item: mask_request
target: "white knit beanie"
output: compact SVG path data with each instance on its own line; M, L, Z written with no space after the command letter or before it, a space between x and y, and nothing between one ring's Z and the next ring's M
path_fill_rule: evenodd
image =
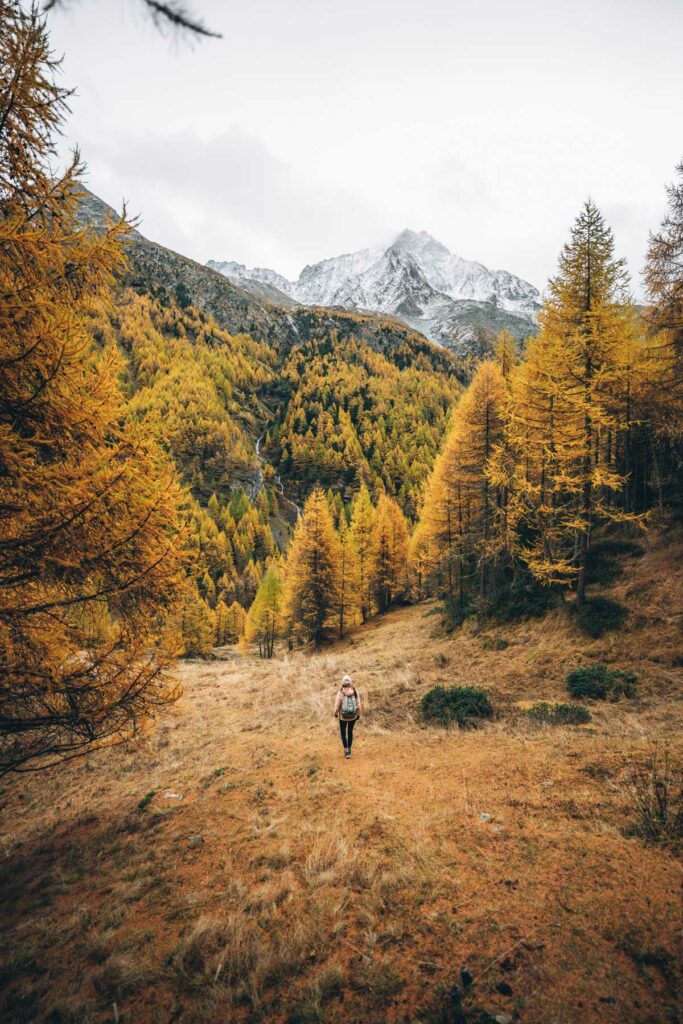
M342 686L353 686L353 684L350 676L346 674L346 675L343 676L342 682Z

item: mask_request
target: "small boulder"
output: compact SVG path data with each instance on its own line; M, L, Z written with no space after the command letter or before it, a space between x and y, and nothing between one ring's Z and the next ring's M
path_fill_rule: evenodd
M198 847L203 845L204 841L203 837L199 834L195 834L188 837L188 845L191 847Z

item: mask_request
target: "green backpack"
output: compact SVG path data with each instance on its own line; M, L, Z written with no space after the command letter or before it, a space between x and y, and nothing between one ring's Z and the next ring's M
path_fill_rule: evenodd
M349 720L357 718L358 714L358 703L355 694L351 694L349 695L343 695L340 711L340 717L344 720Z

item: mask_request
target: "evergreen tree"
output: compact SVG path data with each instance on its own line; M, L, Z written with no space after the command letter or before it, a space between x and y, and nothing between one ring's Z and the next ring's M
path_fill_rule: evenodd
M649 333L646 354L645 386L640 391L641 402L638 412L648 428L649 440L648 461L653 470L660 505L665 496L680 503L683 498L683 161L677 166L678 180L667 188L669 210L659 230L650 237L644 276L651 303L646 316ZM643 485L647 484L642 471Z
M327 638L338 621L340 589L340 559L339 540L336 534L329 504L322 489L318 486L312 491L297 522L289 549L286 566L286 612L293 634L318 646Z
M282 627L283 584L279 572L271 567L266 572L261 581L253 603L246 618L245 636L246 642L257 643L261 658L272 658L274 651L275 641L280 634Z
M653 333L661 336L671 349L671 358L678 365L673 371L679 397L683 380L683 161L675 168L680 179L667 188L669 210L658 232L651 234L646 261L644 278L652 304L648 314L648 320Z

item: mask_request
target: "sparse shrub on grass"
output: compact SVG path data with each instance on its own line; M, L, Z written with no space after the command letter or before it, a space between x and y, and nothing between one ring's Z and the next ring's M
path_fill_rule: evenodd
M238 915L231 915L225 922L206 919L198 921L191 933L179 941L168 965L177 973L182 984L194 987L210 982L236 983L243 981L257 957L261 943L260 935L245 923L244 918Z
M138 810L144 811L151 801L155 795L156 791L150 791L138 802Z
M333 835L317 837L302 867L302 875L308 884L319 883L331 873L338 871L341 863L345 862L349 854L348 847L344 840L340 839Z
M121 1001L152 981L150 973L143 968L137 959L128 954L114 954L107 958L100 968L94 973L93 982L96 990L108 1001Z
M500 651L506 649L509 645L508 641L501 637L496 635L491 636L487 636L483 638L482 645L483 649L487 651Z
M474 727L482 720L493 717L493 708L486 693L473 687L454 687L446 688L438 685L426 693L421 700L420 709L425 720L432 723L447 726L456 723L461 727Z
M353 975L350 980L351 987L356 991L367 995L373 1008L378 1009L390 1005L396 995L401 991L404 983L397 973L394 965L387 957L365 963Z
M324 968L322 972L310 983L304 997L293 1006L286 1017L286 1024L321 1024L328 1019L324 1011L324 1004L341 993L343 982L343 973L339 965L333 964Z
M536 704L525 713L534 723L553 725L575 725L584 724L590 721L592 717L588 709L580 705L569 703L556 703L542 702Z
M571 671L566 678L566 685L572 697L580 699L618 700L621 696L632 697L635 693L635 684L637 677L635 673L618 670L610 670L602 664L595 664Z
M462 1006L463 992L457 984L449 985L441 983L436 988L428 1005L419 1010L416 1019L422 1024L467 1024L468 1020Z
M598 596L585 599L583 606L576 614L576 620L580 630L586 635L594 639L600 638L606 633L621 628L628 617L628 610L618 602L606 597Z
M625 781L625 789L635 823L629 830L630 834L637 835L651 842L665 842L683 839L683 766L674 762L668 748L663 751L654 748L642 763L629 765Z

